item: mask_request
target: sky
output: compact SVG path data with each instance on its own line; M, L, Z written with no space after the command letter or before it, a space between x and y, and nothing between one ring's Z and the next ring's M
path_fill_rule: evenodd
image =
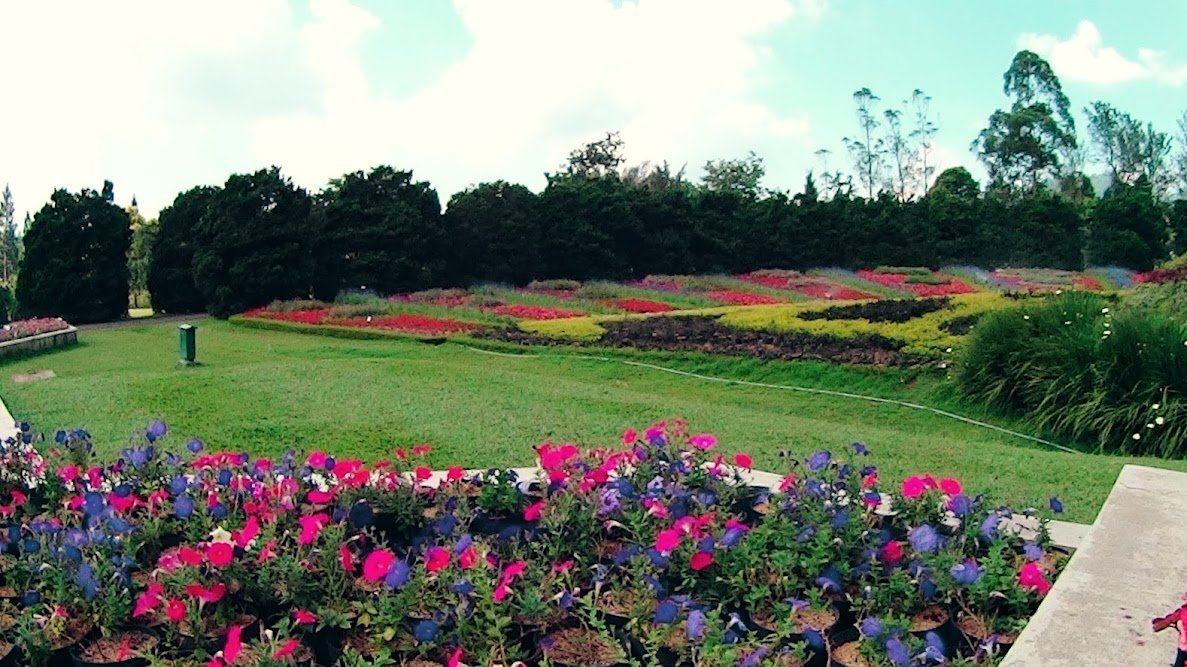
M1101 99L1169 133L1187 106L1187 0L1069 0L969 2L942 0L365 0L0 0L0 61L6 64L0 96L0 182L11 186L19 215L41 208L55 188L100 189L105 178L114 182L117 202L126 205L134 196L148 218L192 186L222 184L230 174L276 165L297 184L317 192L333 177L387 163L432 183L443 200L471 185L502 179L540 189L573 148L620 130L628 164L665 161L698 179L705 161L757 153L767 166L766 187L797 192L809 169L821 169L817 149L832 150L829 168L849 168L841 138L857 134L852 93L866 86L881 99L881 109L899 107L917 88L929 95L940 127L935 149L942 166L964 165L981 175L969 146L994 110L1010 104L1001 89L1003 74L1017 50L1028 48L1049 59L1075 109Z

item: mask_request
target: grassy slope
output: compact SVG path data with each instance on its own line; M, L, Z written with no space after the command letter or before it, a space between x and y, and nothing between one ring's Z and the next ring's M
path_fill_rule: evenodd
M741 450L754 453L757 467L780 470L779 449L803 455L821 447L841 451L854 440L866 441L889 479L920 471L960 477L972 491L990 491L995 499L1028 506L1043 503L1050 494L1064 497L1072 520L1091 521L1126 459L1051 452L1012 437L903 408L768 389L710 384L640 368L574 358L570 353L533 360L480 355L453 344L438 346L395 340L346 340L243 328L212 320L199 325L199 368L176 366L176 328L168 324L84 333L79 347L49 355L1 364L3 398L13 414L44 430L80 426L90 429L102 451L111 452L152 418L164 418L174 431L174 447L190 434L202 437L212 446L274 455L290 446L305 450L320 448L343 456L384 457L396 446L427 442L436 445L428 463L434 467L530 464L533 445L548 438L601 446L615 443L623 429L675 416L688 418L695 430L716 432L726 453ZM954 409L943 383L926 376L806 363L764 363L689 355L664 356L624 355L699 372L781 384L800 384L898 398ZM18 386L6 379L18 371L53 368L58 378ZM1187 464L1157 463L1184 470Z

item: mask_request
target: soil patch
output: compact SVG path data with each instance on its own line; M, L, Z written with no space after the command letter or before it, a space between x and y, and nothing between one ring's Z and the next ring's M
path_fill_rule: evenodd
M39 371L32 371L28 373L16 374L12 375L12 381L17 384L20 384L53 378L57 376L53 370L41 370Z
M160 642L156 636L143 632L128 632L120 635L108 637L101 637L88 642L77 652L80 659L91 663L106 664L118 662L136 657L144 657Z
M584 628L572 628L559 631L548 636L544 644L543 651L551 663L558 665L567 665L575 667L611 667L619 663L619 650L610 640L595 631Z

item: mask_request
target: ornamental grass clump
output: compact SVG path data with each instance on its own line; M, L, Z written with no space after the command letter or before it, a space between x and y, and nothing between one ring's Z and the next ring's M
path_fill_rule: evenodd
M175 665L544 665L780 665L792 667L853 654L873 664L920 664L937 656L990 665L1046 594L1060 569L1040 520L1027 513L1015 515L965 491L957 480L920 475L888 487L859 442L844 457L824 450L787 466L775 488L751 485L752 458L677 420L625 432L620 441L598 449L546 442L535 449L539 472L432 470L422 463L429 446L395 450L389 460L370 462L319 451L268 458L208 449L201 440L173 441L165 424L155 421L112 461L97 458L85 431L61 432L47 442L25 425L0 448L10 465L0 497L0 602L0 650L21 650L34 665L76 656L166 659Z
M998 408L1026 415L1042 428L1111 453L1182 457L1187 448L1187 327L1172 318L1087 293L1070 293L984 316L971 333L957 371L957 383L966 396Z

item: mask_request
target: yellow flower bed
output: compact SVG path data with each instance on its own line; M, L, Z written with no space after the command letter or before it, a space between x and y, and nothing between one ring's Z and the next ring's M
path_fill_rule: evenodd
M796 304L754 307L726 314L719 320L722 324L739 328L778 331L791 331L849 338L864 334L878 334L906 342L905 353L940 356L959 343L962 337L951 334L940 328L943 323L960 317L978 314L1007 307L1016 302L993 292L954 296L950 307L903 323L873 322L863 319L848 320L800 319L798 315L805 312L822 310L835 304Z

